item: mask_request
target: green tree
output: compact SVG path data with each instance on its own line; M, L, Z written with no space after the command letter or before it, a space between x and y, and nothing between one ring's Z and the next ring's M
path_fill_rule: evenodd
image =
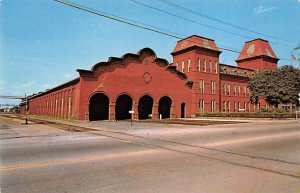
M248 88L252 91L252 95L250 97L250 101L253 103L257 103L259 98L264 98L267 103L274 106L274 107L278 107L278 104L283 103L292 103L297 104L297 96L300 91L300 71L292 66L286 65L274 71L269 71L258 73L255 77L251 78L248 84Z

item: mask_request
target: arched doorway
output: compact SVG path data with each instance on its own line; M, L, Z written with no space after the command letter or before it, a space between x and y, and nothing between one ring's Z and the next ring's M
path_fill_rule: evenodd
M185 103L181 103L181 118L185 118L185 108L186 104Z
M158 111L159 109L159 116L160 114L162 119L169 118L170 118L170 113L172 102L171 98L167 96L162 97L159 101L159 106Z
M89 109L89 119L90 121L103 120L108 120L109 118L109 100L108 96L102 93L96 93L90 98Z
M152 97L148 96L150 95L146 95L142 97L141 97L138 104L138 113L139 119L146 119L150 118L149 115L152 114L153 101Z
M119 96L116 101L115 111L116 115L116 120L120 120L131 119L131 113L130 115L129 111L132 110L132 103L133 103L132 99L129 95L125 94L123 94Z

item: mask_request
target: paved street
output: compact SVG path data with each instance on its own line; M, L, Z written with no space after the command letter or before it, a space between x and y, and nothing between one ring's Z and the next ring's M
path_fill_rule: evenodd
M23 126L22 121L0 117L1 125L1 192L8 193L46 192L81 193L104 192L164 192L188 192L215 193L219 192L238 193L258 192L263 193L300 193L300 123L292 120L274 121L260 121L249 123L204 126L166 125L150 123L134 123L132 127L129 122L111 122L107 121L86 123L80 122L71 123L95 129L87 132L69 132L47 125L31 123Z

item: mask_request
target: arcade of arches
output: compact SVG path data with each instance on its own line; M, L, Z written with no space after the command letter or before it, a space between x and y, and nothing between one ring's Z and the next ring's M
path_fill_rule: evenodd
M122 94L118 96L114 103L106 94L102 93L97 93L90 96L89 109L89 121L104 120L114 119L117 120L125 120L133 118L140 119L140 120L145 119L150 119L155 116L159 117L163 119L170 118L172 113L172 100L170 97L166 96L161 97L158 102L155 102L153 98L149 95L142 95L139 100L135 103L130 95L126 94ZM129 111L135 111L132 116Z

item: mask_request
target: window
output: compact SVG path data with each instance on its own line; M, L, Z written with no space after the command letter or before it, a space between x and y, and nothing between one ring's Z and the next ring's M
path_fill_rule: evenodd
M204 108L205 104L203 99L202 98L199 102L200 112L203 113L204 113Z
M211 81L211 94L215 94L216 89L216 85L215 81Z
M218 64L215 60L215 72L217 75L218 71Z
M182 64L182 71L184 74L184 70L185 64L183 59Z
M199 87L200 93L204 93L204 83L205 85L204 80L200 80L199 85Z
M227 104L226 101L223 101L223 112L226 112L226 108Z
M216 102L217 101L213 100L211 102L211 112L215 112L216 110Z
M191 61L189 57L188 62L188 72L192 71L191 70Z
M227 85L225 83L223 86L223 91L224 95L226 95Z
M244 97L246 97L247 93L247 89L245 85L244 87Z
M241 109L240 102L238 102L238 111Z
M231 104L229 100L228 103L228 112L231 112L231 109L230 111Z
M234 102L234 112L238 111L237 110L237 104L238 103Z
M240 86L237 87L238 95L239 97L240 95Z
M204 67L203 71L206 72L206 60L204 58L204 65L203 63Z
M213 70L212 67L212 61L209 61L209 71L211 74Z
M227 87L227 95L231 96L230 95L230 84L228 84Z
M236 92L237 88L236 87L238 86L234 85L234 94L233 92L234 96L236 96Z
M201 62L199 57L197 60L197 70L200 71L201 67L201 63L199 62Z

